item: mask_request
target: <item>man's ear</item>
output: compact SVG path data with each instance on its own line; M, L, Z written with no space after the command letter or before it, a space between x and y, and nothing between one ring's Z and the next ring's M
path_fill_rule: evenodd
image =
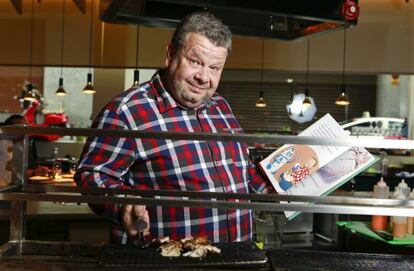
M166 47L166 52L165 67L168 67L170 64L174 56L175 51L174 48L173 44L171 43L169 43Z

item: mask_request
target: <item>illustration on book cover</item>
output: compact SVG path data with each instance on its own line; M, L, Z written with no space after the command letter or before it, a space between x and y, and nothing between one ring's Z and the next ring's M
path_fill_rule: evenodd
M305 180L310 175L319 168L319 160L317 154L312 147L305 145L285 145L276 152L268 159L268 163L266 166L267 171L271 173L281 189L285 191Z

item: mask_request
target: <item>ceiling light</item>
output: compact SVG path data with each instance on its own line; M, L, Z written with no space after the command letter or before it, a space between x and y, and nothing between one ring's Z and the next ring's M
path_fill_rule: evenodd
M267 105L264 99L263 95L263 91L260 91L260 95L256 102L256 107L263 108L267 106Z
M309 94L309 90L307 87L305 90L305 97L303 101L303 106L310 106L312 104L309 97L310 97Z
M139 71L140 70L136 69L134 71L134 75L133 82L134 80L133 86L135 86L139 85Z
M311 106L310 96L309 92L309 67L310 49L310 41L308 37L307 42L307 61L306 78L306 86L304 91L305 97L303 101L303 106Z
M23 95L23 100L26 101L30 101L30 102L34 100L36 100L36 96L33 90L33 86L30 82L27 86L27 90L24 96Z
M61 63L60 76L59 81L58 88L55 93L58 96L66 96L67 93L63 87L63 63L64 45L64 33L65 15L65 0L63 0L62 9L62 13L61 38Z
M33 52L33 38L34 18L34 0L32 0L31 12L30 27L30 33L29 60L29 81L25 95L23 96L23 100L33 102L31 101L36 100L36 98L35 94L33 90L32 79L32 72Z
M138 24L136 27L136 60L134 73L133 82L133 86L131 87L138 86L139 84L139 72L138 68L139 52L139 46L140 28Z
M342 79L342 83L340 89L340 95L336 98L335 103L336 105L345 106L349 105L350 103L350 101L347 94L347 88L345 82L345 70L346 50L346 28L344 29L343 48L343 60Z
M87 76L87 83L85 87L83 88L83 92L86 94L92 94L96 93L96 90L93 85L92 77L92 73L88 73Z
M58 88L55 93L58 96L66 96L67 93L66 92L64 88L63 87L63 78L59 78L59 84Z
M261 77L260 94L258 99L256 102L256 107L261 108L263 108L267 106L266 102L264 98L263 83L263 71L264 53L264 39L262 39L262 49L261 54L262 52L261 59Z
M91 70L92 60L92 50L93 30L93 3L94 1L92 0L91 3L90 17L89 38L89 71L87 75L87 83L83 89L83 93L88 94L92 94L96 93L96 90L93 85L92 74Z
M335 104L338 105L345 106L350 104L350 101L346 92L346 86L344 85L343 84L341 88L341 92L340 94L335 101Z

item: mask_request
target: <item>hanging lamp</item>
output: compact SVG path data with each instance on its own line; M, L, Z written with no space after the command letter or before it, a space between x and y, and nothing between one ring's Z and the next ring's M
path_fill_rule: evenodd
M58 88L55 93L58 96L66 96L67 93L66 92L63 86L63 62L64 44L64 33L65 15L65 0L63 0L62 15L61 37L61 66L59 82Z
M262 47L261 64L261 85L260 90L259 97L256 102L256 107L261 108L263 108L267 106L266 102L264 98L263 83L263 72L264 54L264 39L262 39Z
M294 80L293 78L289 78L286 80L287 82L290 86L291 96L291 100L289 104L287 106L287 112L290 117L292 114L292 105L294 98L295 94L294 96Z
M307 61L306 78L306 86L304 91L305 97L303 101L303 106L309 106L312 104L309 97L309 67L310 49L310 41L308 37L307 42Z
M93 85L93 80L91 68L92 62L92 51L93 31L93 4L94 0L91 0L90 19L90 23L89 34L90 32L89 41L89 70L87 76L87 82L85 86L82 91L86 94L92 94L96 93L96 90Z
M27 84L27 88L23 98L24 101L30 101L30 102L36 99L36 96L33 90L32 77L32 72L33 52L33 39L34 19L34 0L32 0L31 14L30 25L29 42L30 40L29 53L29 83Z
M134 73L133 82L133 87L139 85L139 72L138 67L139 49L139 35L140 29L139 25L137 25L136 32L136 60Z
M345 82L345 70L346 50L346 28L344 28L343 49L343 60L342 79L342 83L340 89L340 94L335 101L335 104L338 105L342 106L346 106L350 104L350 101L347 94L347 88Z

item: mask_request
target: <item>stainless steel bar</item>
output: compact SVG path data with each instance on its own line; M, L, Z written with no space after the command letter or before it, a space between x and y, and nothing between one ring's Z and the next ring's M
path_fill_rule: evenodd
M302 202L340 204L370 205L377 206L395 206L414 207L414 201L403 201L395 199L358 198L356 197L332 196L313 196L291 195L265 194L246 194L236 193L214 192L189 191L167 190L141 190L133 189L125 190L121 189L103 188L66 187L62 186L46 185L39 185L27 184L23 186L23 192L32 193L47 193L51 192L58 193L74 193L94 195L105 195L135 195L145 197L154 197L158 196L169 197L199 198L206 199L231 199L246 200L266 202Z
M13 193L0 193L0 200L27 201L42 201L65 202L81 202L99 204L109 203L132 204L158 206L194 207L203 208L219 208L226 209L230 208L241 209L251 209L265 211L297 211L306 212L348 214L383 215L406 216L414 216L414 209L411 201L400 201L398 205L388 206L366 205L350 205L328 204L287 203L267 202L242 202L215 200L200 200L178 199L137 198L96 195L51 194L53 193L45 194L21 193L11 192Z
M20 242L10 241L0 246L0 260L2 256L15 255L17 250L17 247L20 246Z
M0 140L14 140L22 137L21 136L21 135L6 134L0 133ZM1 133L1 129L0 127L0 131Z
M12 180L12 185L22 186L27 178L29 140L29 136L25 136L18 139L14 140L13 145L13 155ZM10 240L19 242L25 239L26 233L26 221L27 201L14 201L11 203L10 220ZM20 255L22 252L21 246L18 246L18 251L16 252Z
M0 187L0 193L3 192L18 191L21 187L21 185L8 185L6 186Z
M278 135L235 134L227 133L200 133L178 132L133 131L129 130L116 130L102 129L80 128L58 128L36 127L23 127L5 126L0 128L0 133L23 135L48 134L80 136L104 136L136 138L168 139L175 140L196 140L205 141L209 140L222 141L238 141L248 143L297 144L332 146L346 146L350 147L357 146L372 148L397 149L414 149L414 140L401 140L362 138L355 137L337 138L329 138L325 137L321 138L306 136Z

